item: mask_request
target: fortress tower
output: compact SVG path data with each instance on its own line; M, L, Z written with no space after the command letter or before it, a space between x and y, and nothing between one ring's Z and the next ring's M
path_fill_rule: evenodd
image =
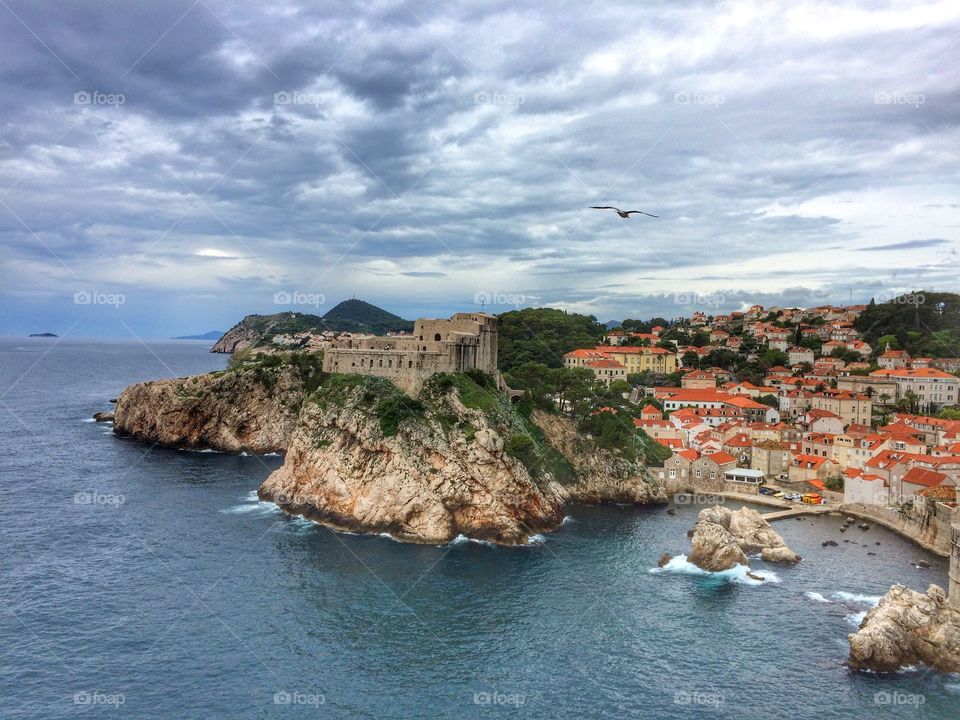
M413 397L419 395L425 381L432 375L439 372L461 372L475 368L497 378L498 320L495 316L484 313L458 313L447 319L434 319L422 318L415 321L413 335L398 337L364 337L335 342L325 353L323 366L324 372L375 375L388 378Z

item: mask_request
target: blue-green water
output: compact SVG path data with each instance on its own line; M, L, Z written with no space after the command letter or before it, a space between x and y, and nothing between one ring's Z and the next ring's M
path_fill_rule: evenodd
M796 567L769 567L779 581L762 584L679 573L651 573L662 551L684 552L697 507L679 507L674 517L659 509L573 507L565 527L528 547L505 549L466 542L442 548L404 545L387 538L340 535L257 502L252 492L281 459L172 451L113 437L108 427L84 421L131 381L216 370L226 359L208 354L204 343L105 343L0 339L0 601L0 718L467 718L471 717L828 718L960 718L960 679L919 670L887 676L850 672L843 665L855 617L897 580L917 588L946 583L945 563L880 528L839 534L839 517L782 521L776 527L805 560ZM929 571L910 565L921 557L934 563ZM820 547L830 537L841 543L836 549Z

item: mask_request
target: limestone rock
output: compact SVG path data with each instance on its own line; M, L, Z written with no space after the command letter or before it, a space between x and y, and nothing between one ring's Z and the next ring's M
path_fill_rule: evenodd
M306 390L303 372L292 365L259 371L230 371L198 376L140 383L127 387L117 400L114 423L114 433L169 447L209 449L235 453L243 451L258 454L283 451L289 443Z
M923 664L944 672L960 672L960 610L948 605L944 589L931 584L925 594L909 589L902 585L894 585L875 608L868 612L861 624L858 632L848 636L850 647L849 664L856 668L887 672L911 665Z
M98 412L93 415L93 420L97 422L109 422L115 420L115 413L113 412L103 411L105 412Z
M785 545L780 547L764 548L761 552L761 559L768 562L789 563L796 563L800 561L801 557Z
M565 484L553 483L551 489L565 502L592 504L611 502L637 505L666 504L668 500L665 488L643 465L630 462L607 451L599 449L578 432L575 423L568 418L536 410L531 418L543 432L550 444L560 452L572 465L577 475L577 482Z
M760 552L762 559L771 562L798 562L801 558L790 549L759 512L747 507L733 511L720 505L701 510L693 532L691 552L688 558L690 562L707 571L727 570L738 564L748 565L746 554Z

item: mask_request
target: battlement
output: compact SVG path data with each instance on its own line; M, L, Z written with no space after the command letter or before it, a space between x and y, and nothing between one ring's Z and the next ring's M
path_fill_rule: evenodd
M415 321L413 335L396 337L376 336L335 341L324 354L323 371L333 373L352 373L385 377L413 397L419 395L425 381L436 372L461 372L472 369L477 369L492 375L497 374L498 332L498 318L484 313L458 313L447 319L434 319L422 318Z

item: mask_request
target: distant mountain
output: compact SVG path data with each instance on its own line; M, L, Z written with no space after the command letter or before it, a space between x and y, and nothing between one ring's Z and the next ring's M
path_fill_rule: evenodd
M232 353L243 348L269 344L275 335L303 332L319 332L323 331L383 334L392 331L412 331L413 323L364 301L352 299L338 304L323 316L294 312L286 312L269 315L248 315L219 338L210 352Z
M177 336L170 339L176 340L217 340L225 333L222 331L210 331L205 333L197 335Z
M28 336L30 337L54 338L56 338L59 336L53 333L46 332L44 333L33 333Z
M368 333L380 335L392 331L412 331L413 323L369 303L355 299L349 299L338 304L324 315L323 319L330 329L338 331Z
M622 321L612 320L607 322L603 324L608 330L622 326Z

